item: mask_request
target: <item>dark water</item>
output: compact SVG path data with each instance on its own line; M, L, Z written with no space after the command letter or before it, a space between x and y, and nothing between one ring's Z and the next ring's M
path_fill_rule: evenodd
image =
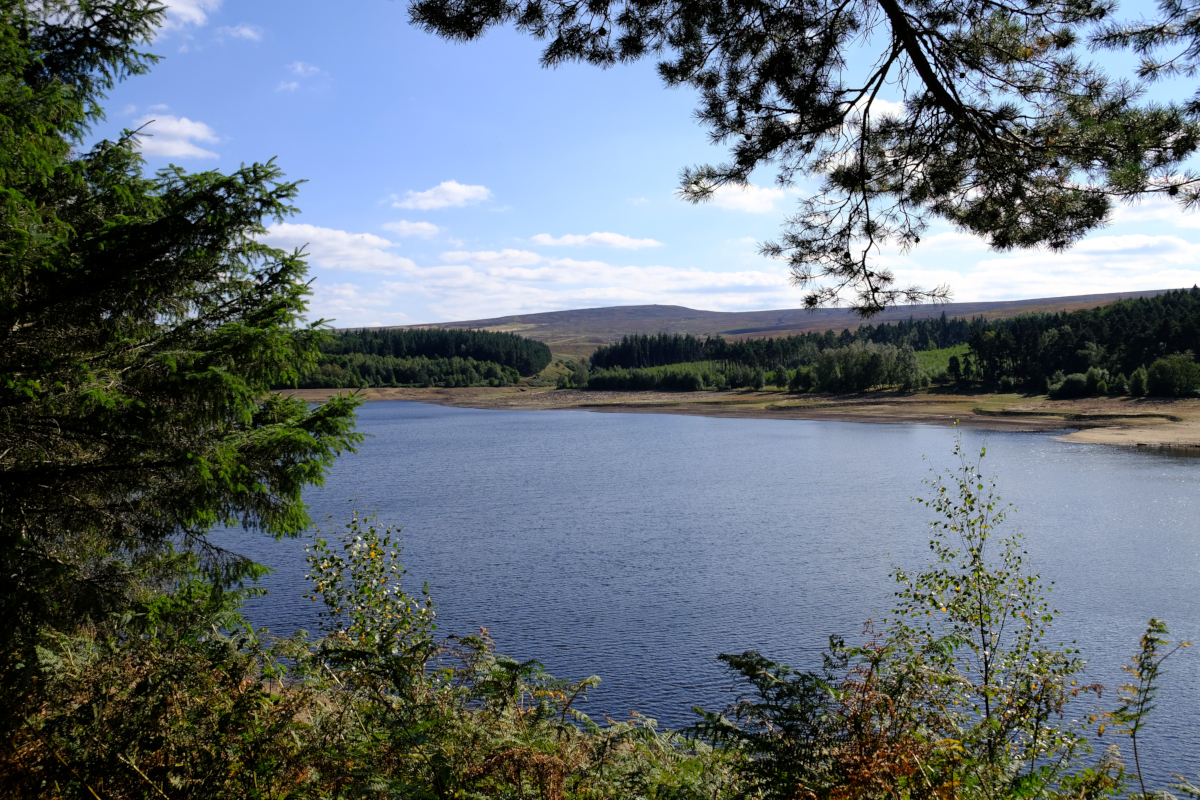
M326 487L306 494L315 519L347 516L350 497L377 509L382 520L404 526L405 561L414 590L428 580L443 633L466 633L487 625L502 652L520 658L537 658L558 678L603 677L584 711L622 719L635 709L673 727L689 723L693 704L719 710L733 697L716 654L754 649L796 667L815 666L831 632L856 642L864 621L889 609L891 565L917 569L928 561L927 511L913 501L930 466L950 467L953 433L948 428L808 421L742 420L660 415L466 410L400 402L376 402L360 410L360 430L372 434L357 454L339 460ZM967 432L962 434L969 449L988 443L984 471L996 473L1002 498L1019 506L1009 523L1026 534L1035 568L1056 583L1052 598L1061 615L1055 639L1077 640L1090 661L1089 678L1115 688L1150 616L1167 619L1174 638L1200 639L1200 460L1129 449L1058 442L1047 434ZM1171 771L1195 776L1200 768L1200 653L1188 649L1171 658L1157 715L1141 741L1160 786ZM315 604L301 602L305 568L301 543L228 532L224 540L278 570L265 582L271 594L248 607L252 620L279 633L316 628Z

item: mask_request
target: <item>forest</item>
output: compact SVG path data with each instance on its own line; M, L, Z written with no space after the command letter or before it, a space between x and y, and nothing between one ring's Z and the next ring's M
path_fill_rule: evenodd
M692 390L776 384L794 391L859 392L884 385L910 390L938 383L1044 393L1063 398L1103 394L1183 396L1200 389L1200 369L1193 356L1200 346L1200 287L1121 301L1100 308L1049 314L1029 314L1001 320L938 318L861 326L857 329L731 342L719 337L698 338L689 334L633 335L595 351L586 381L572 384L593 389L637 389ZM932 373L921 368L916 352L943 351L965 344L968 352L948 356L946 369ZM664 369L678 364L690 364L686 369Z
M521 377L535 376L551 362L551 353L546 344L513 334L467 329L418 328L412 329L384 329L334 331L322 342L316 368L295 382L296 388L353 388L358 387L435 386L454 387L515 385Z
M697 361L726 361L766 370L812 362L820 351L861 343L908 345L917 351L941 349L964 343L968 340L972 322L958 318L948 318L943 313L939 318L903 321L876 325L864 324L853 330L814 332L776 338L771 337L731 342L719 336L701 338L688 334L626 335L617 343L599 347L588 360L593 369L625 368L634 369Z

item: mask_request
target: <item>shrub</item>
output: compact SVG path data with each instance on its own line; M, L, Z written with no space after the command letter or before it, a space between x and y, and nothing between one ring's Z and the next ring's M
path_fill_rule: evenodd
M703 711L697 732L740 753L731 800L794 800L798 798L1093 798L1125 797L1129 775L1141 775L1136 739L1157 692L1163 661L1187 643L1169 649L1165 624L1152 619L1115 711L1093 717L1133 740L1133 770L1127 773L1115 746L1090 764L1087 736L1066 714L1079 695L1102 688L1077 684L1085 665L1077 649L1047 644L1057 613L1049 604L1050 585L1029 568L1023 535L1002 533L1008 510L995 494L995 486L966 455L958 442L959 467L928 482L932 499L920 501L937 514L930 524L934 563L914 574L895 569L895 607L880 628L866 624L867 642L855 648L832 636L820 671L800 672L753 651L719 656L745 686L740 698L722 714ZM1188 796L1200 794L1190 783L1172 785Z
M1124 394L1128 391L1128 386L1129 380L1124 373L1120 373L1110 385L1110 393L1119 395Z
M1104 381L1100 381L1096 387L1096 393L1103 395L1108 394L1109 390L1108 384Z
M1063 377L1062 381L1051 386L1048 394L1055 399L1064 399L1089 396L1092 392L1089 387L1086 375L1077 373Z
M1129 394L1135 397L1141 397L1146 395L1147 391L1147 373L1144 367L1140 367L1133 372L1129 382Z
M1146 393L1155 396L1176 397L1191 394L1200 386L1200 365L1196 365L1190 351L1183 354L1175 354L1156 360L1147 371Z
M999 383L999 390L1004 393L1009 393L1013 391L1014 385L1013 379L1008 376L1001 376Z

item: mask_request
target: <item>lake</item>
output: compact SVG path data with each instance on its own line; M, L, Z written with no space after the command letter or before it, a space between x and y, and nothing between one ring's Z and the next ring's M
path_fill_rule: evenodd
M674 728L692 722L694 704L718 711L735 696L716 655L753 649L798 668L815 667L831 633L859 642L864 620L879 620L891 606L893 564L912 570L927 564L929 511L909 499L921 494L929 469L950 467L954 431L931 426L554 411L486 411L402 402L374 402L359 410L359 429L371 437L336 464L325 487L305 493L315 520L348 517L351 499L402 527L410 592L427 580L443 634L464 634L486 625L502 652L520 659L537 658L556 677L577 679L596 674L604 681L582 709L594 717L626 718L633 709ZM984 474L995 473L1002 498L1018 506L1008 525L1026 534L1032 563L1054 585L1053 604L1062 614L1053 639L1078 642L1090 662L1087 677L1111 687L1104 706L1115 706L1115 688L1150 616L1166 619L1175 639L1200 639L1200 460L1153 451L1059 442L1048 434L962 431L968 451L987 443ZM1200 654L1188 649L1170 659L1159 709L1140 743L1159 786L1171 771L1195 777L1200 765ZM280 634L317 629L316 604L299 599L306 588L302 541L282 541L229 530L218 540L277 570L264 583L271 595L250 602L248 617Z

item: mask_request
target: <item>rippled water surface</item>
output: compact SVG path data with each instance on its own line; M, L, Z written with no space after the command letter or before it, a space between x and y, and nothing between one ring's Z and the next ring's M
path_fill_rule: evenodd
M673 727L689 723L693 704L719 709L733 697L716 654L754 649L796 667L814 666L831 633L856 641L867 618L879 619L890 606L892 564L917 569L928 561L927 511L913 501L930 466L949 467L954 434L947 428L810 421L739 420L665 415L467 410L401 402L375 402L360 410L360 430L371 435L356 454L339 460L325 488L306 494L315 519L347 516L351 497L378 510L379 518L402 526L411 589L428 580L443 633L464 633L487 625L502 652L520 658L539 658L556 677L603 677L585 711L622 719L635 709ZM995 472L1003 499L1019 506L1010 523L1026 534L1034 565L1055 584L1053 603L1062 613L1056 638L1076 639L1090 660L1090 678L1114 687L1150 616L1165 618L1178 638L1200 639L1200 460L1129 449L1058 442L1047 434L967 432L962 433L969 449L987 443L986 472ZM1200 766L1200 652L1186 651L1172 658L1156 722L1145 735L1154 770L1197 775ZM315 604L299 601L305 588L302 544L230 531L222 540L278 570L265 583L271 595L251 602L249 616L278 633L317 628Z

